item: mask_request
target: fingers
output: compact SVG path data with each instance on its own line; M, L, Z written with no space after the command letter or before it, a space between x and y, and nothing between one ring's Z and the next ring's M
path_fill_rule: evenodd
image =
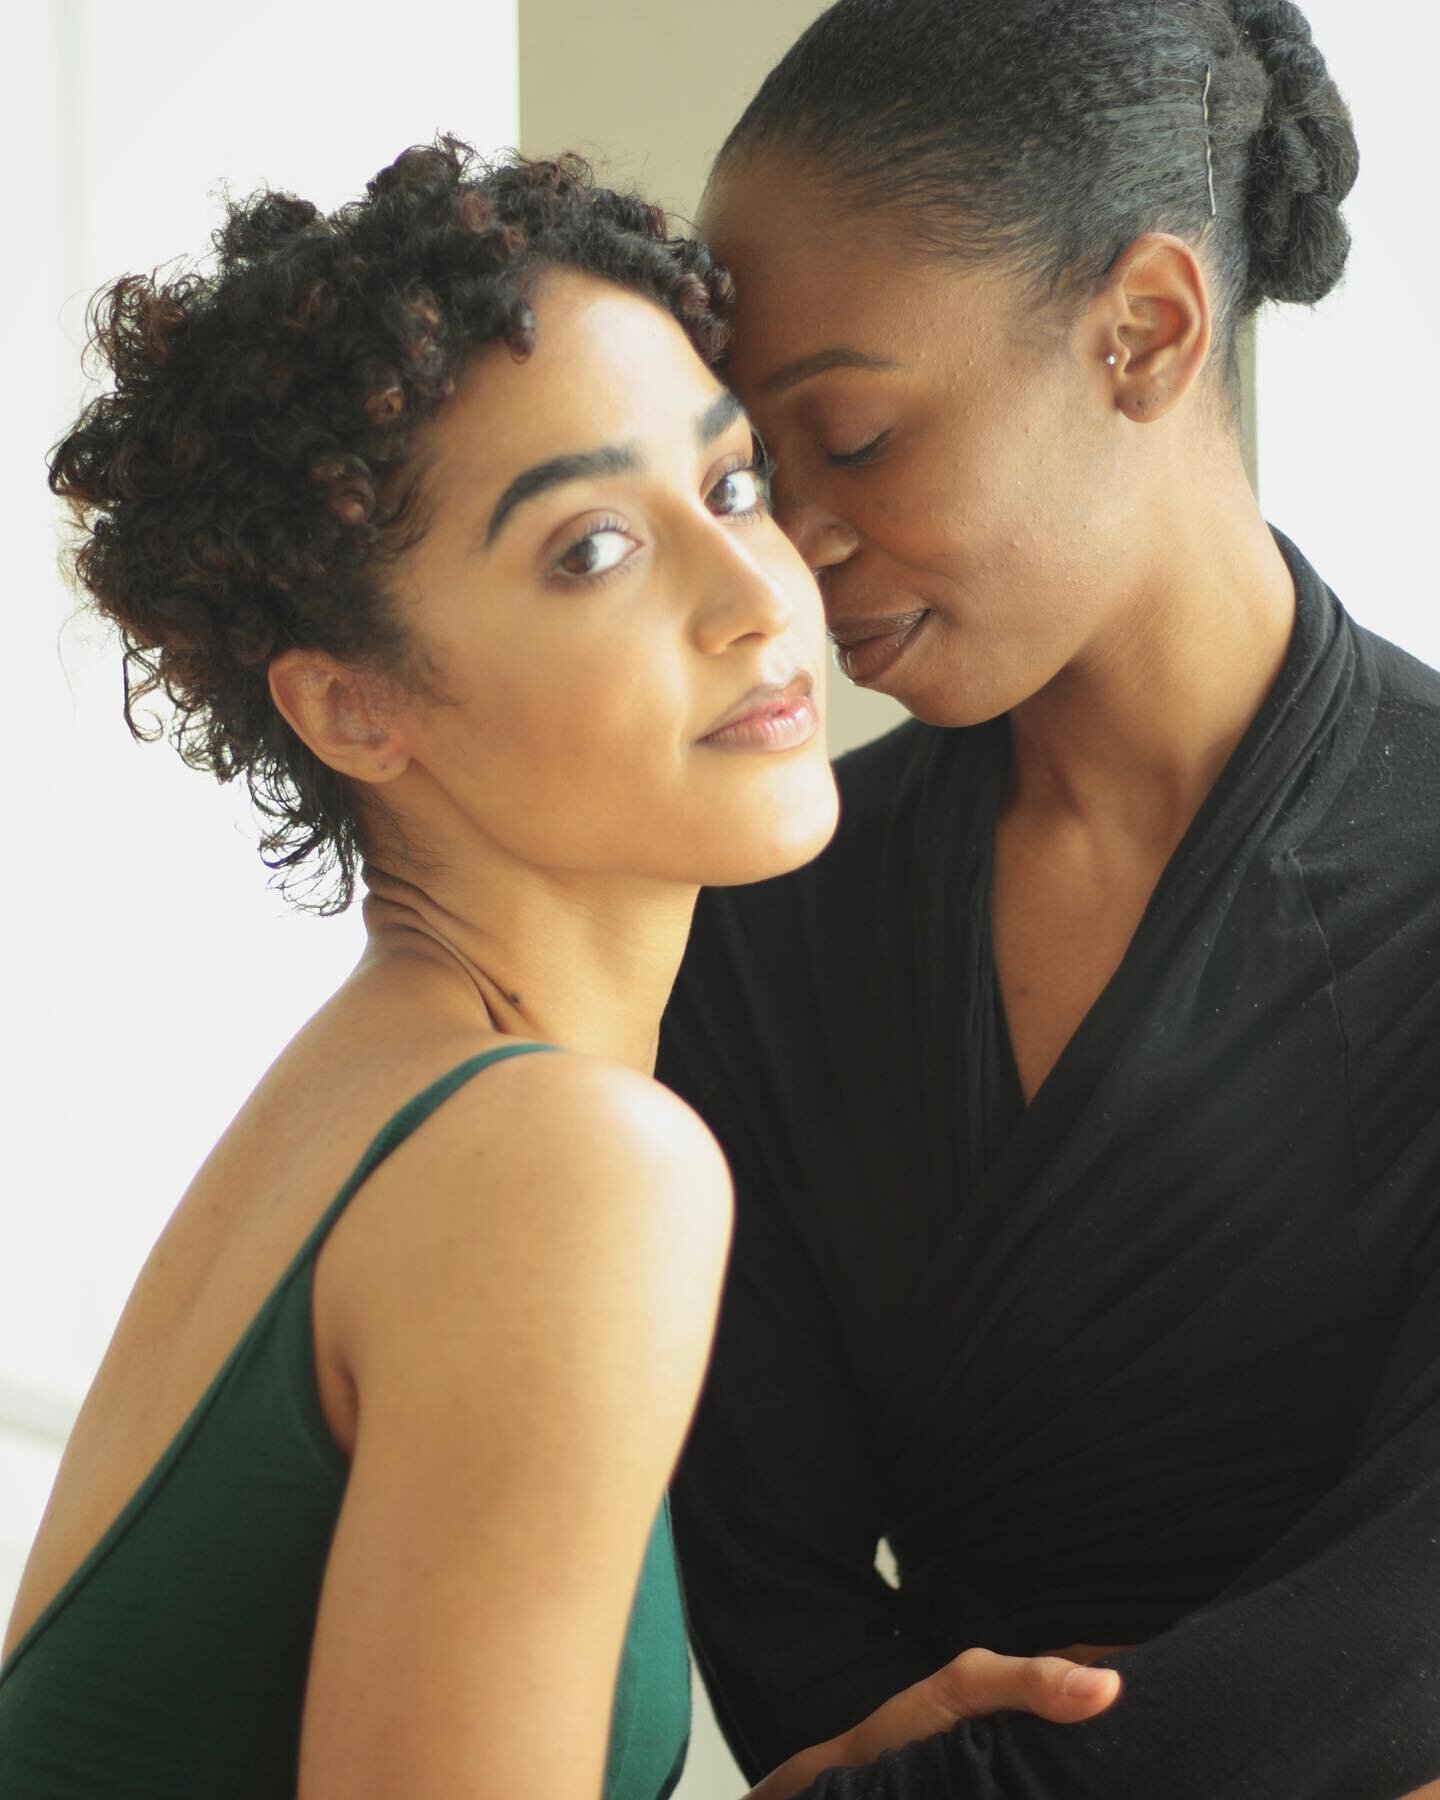
M1012 1657L977 1647L964 1652L930 1680L937 1685L936 1700L952 1714L952 1722L1006 1710L1024 1711L1056 1723L1077 1723L1108 1709L1120 1692L1121 1680L1116 1671L1091 1669L1056 1656Z
M1079 1724L1105 1710L1120 1693L1120 1676L1113 1670L1091 1670L1057 1656L1012 1657L973 1647L922 1681L898 1693L846 1733L820 1747L828 1758L820 1767L862 1764L908 1742L946 1732L959 1722L1007 1710L1025 1711L1057 1724Z
M1099 1645L1082 1643L1054 1649L1044 1650L1037 1654L1062 1658L1071 1662L1089 1664L1127 1649L1134 1649L1135 1645Z

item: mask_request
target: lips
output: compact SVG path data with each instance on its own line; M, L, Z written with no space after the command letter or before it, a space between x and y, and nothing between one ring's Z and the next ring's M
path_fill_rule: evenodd
M906 651L929 615L929 609L923 608L904 613L863 619L841 619L830 622L829 635L836 647L837 658L844 673L858 685L867 685L886 672Z
M798 671L782 684L766 684L752 689L697 741L703 744L725 748L787 748L813 737L818 721L811 695L814 680L807 671Z

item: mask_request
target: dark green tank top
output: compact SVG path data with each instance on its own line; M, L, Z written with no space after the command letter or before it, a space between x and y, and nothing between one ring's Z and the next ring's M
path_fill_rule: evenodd
M112 1525L0 1667L0 1794L7 1800L266 1800L295 1794L302 1705L315 1618L327 1556L350 1469L320 1411L312 1348L311 1301L315 1257L339 1216L371 1172L452 1094L489 1064L550 1045L506 1045L461 1064L408 1103L378 1134L161 1458ZM689 1732L689 1670L668 1513L662 1506L649 1542L626 1637L613 1709L604 1794L607 1800L661 1800L678 1782Z

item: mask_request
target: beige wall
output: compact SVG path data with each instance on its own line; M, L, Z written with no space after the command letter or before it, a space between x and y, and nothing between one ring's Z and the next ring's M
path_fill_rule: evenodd
M521 0L519 11L520 79L520 148L528 155L545 155L576 148L596 162L615 185L634 185L684 219L693 216L711 160L763 75L823 7L817 0L734 0L719 11L685 0ZM906 715L890 699L856 689L831 670L828 738L834 753L878 735Z
M689 217L698 198L712 157L766 71L824 7L813 0L735 0L714 10L696 0L522 0L519 17L521 149L535 156L572 148L602 158L623 181L641 185L652 198Z

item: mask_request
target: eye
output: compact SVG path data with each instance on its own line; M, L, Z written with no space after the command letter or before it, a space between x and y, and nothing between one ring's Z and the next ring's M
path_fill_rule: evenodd
M606 522L592 528L572 543L553 566L553 571L562 577L593 581L612 573L627 561L635 546L635 542L618 522Z
M826 452L826 461L832 468L847 469L862 466L874 460L884 446L891 434L885 429L855 450L844 452Z
M707 496L707 504L721 516L737 518L754 518L769 513L775 465L757 439L755 453L750 462L731 469L721 475Z

